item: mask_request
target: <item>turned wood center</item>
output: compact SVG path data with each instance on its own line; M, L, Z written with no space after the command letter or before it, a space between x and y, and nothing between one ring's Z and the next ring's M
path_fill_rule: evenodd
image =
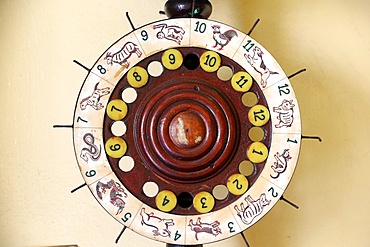
M177 114L172 120L170 124L169 129L170 137L173 143L180 148L192 148L196 147L201 144L204 139L206 135L206 127L204 122L202 118L197 114L192 112L185 111Z

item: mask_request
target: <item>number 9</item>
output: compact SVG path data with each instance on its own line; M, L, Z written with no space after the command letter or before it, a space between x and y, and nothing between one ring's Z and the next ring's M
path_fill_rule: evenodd
M126 153L127 149L127 145L125 141L121 138L117 137L113 137L109 139L108 140L105 144L105 148L106 152L110 157L115 158L120 158Z
M116 151L120 150L121 149L121 145L119 144L114 144L116 145L111 145L110 148L110 150L115 152Z
M147 31L143 30L141 33L141 34L143 41L147 41L149 37L148 38L148 34Z
M92 177L96 175L96 171L94 170L89 170L91 171L88 171L84 174L88 177Z
M165 51L162 56L162 63L166 69L167 68L169 70L175 70L179 68L183 63L183 57L180 51L175 49L168 49L170 50Z

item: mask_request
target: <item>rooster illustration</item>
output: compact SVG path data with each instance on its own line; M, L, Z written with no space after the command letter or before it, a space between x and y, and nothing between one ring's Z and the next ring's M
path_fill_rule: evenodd
M213 47L213 48L217 48L215 47L219 46L221 47L217 50L222 50L231 40L234 36L238 37L237 32L234 30L229 30L223 33L221 33L219 25L214 25L212 26L213 30L213 39L214 39L216 43Z

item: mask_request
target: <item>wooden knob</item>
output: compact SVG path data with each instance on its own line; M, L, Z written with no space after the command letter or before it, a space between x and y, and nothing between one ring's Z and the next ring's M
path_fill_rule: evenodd
M183 148L193 148L200 145L205 138L206 134L206 128L205 124L200 116L192 112L184 111L176 115L172 120L170 124L170 137L176 146Z
M212 6L210 2L207 0L168 0L165 5L165 13L169 19L170 18L191 17L207 19L211 14L212 10Z

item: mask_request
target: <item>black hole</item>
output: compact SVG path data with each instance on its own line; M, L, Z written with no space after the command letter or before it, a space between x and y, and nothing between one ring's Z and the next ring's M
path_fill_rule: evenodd
M190 132L189 131L189 129L186 129L186 133Z
M193 88L197 91L200 91L200 88L197 86L196 86Z
M186 55L184 59L184 65L187 69L192 70L194 70L199 67L200 63L199 57L196 54L192 53L187 55Z
M186 208L190 207L193 203L193 198L191 194L187 192L183 192L179 194L177 198L178 202L178 206L182 208Z
M214 168L216 166L212 163L210 166L210 168Z

